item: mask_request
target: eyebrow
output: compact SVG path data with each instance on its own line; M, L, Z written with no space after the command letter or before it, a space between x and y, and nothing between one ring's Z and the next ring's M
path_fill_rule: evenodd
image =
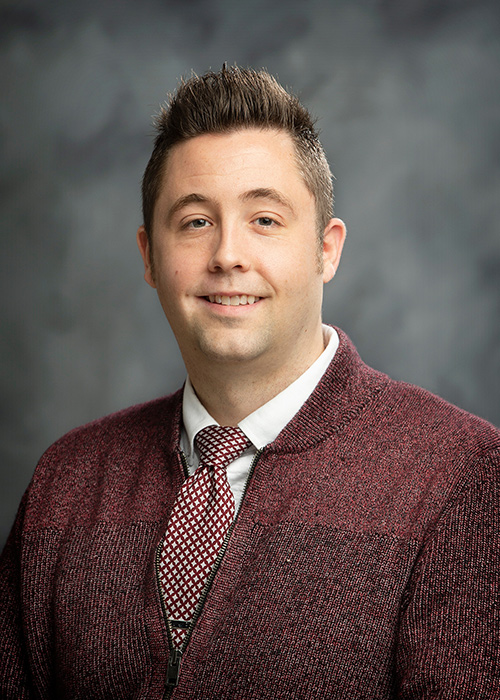
M245 202L255 199L269 199L287 208L295 216L295 210L290 200L277 190L273 188L257 188L244 193L240 197L241 200Z
M192 203L205 203L209 202L209 199L197 193L190 193L190 194L179 197L174 203L168 212L167 220L171 221L172 218L178 211Z
M277 190L273 188L257 188L243 193L239 198L244 202L259 199L267 199L275 202L286 208L295 216L295 211L291 201ZM174 215L188 205L195 203L207 203L213 200L198 193L191 193L180 197L176 200L168 212L167 219L169 222Z

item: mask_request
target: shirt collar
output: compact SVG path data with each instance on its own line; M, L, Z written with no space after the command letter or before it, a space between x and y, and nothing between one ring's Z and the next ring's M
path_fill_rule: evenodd
M339 341L338 334L332 327L323 325L323 336L326 347L322 354L316 360L302 375L276 396L241 421L239 427L249 439L256 449L261 449L274 440L300 409L315 388L332 360L338 347ZM195 436L202 428L218 424L206 410L199 400L188 377L184 385L183 398L183 428L181 436L181 448L189 460L193 453Z

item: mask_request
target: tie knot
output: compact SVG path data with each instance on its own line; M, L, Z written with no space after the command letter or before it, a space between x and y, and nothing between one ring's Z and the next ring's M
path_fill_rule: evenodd
M223 468L242 454L245 449L251 444L240 428L236 427L221 426L211 425L199 431L196 435L195 442L200 454L200 463L210 468L219 467Z

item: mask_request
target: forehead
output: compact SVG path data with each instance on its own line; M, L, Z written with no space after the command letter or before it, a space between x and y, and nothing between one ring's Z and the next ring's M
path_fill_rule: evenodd
M304 188L305 184L297 162L295 147L291 136L285 131L273 129L246 128L220 134L204 134L175 145L168 155L164 167L162 187L167 190L193 186L199 184L216 186L230 183L233 188L247 186L261 187L270 186L288 188Z

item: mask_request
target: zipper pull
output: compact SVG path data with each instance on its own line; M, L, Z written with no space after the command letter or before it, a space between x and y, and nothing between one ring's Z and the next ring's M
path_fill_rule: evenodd
M182 653L178 648L174 648L171 652L169 657L167 671L167 676L166 683L167 687L175 687L178 685Z

